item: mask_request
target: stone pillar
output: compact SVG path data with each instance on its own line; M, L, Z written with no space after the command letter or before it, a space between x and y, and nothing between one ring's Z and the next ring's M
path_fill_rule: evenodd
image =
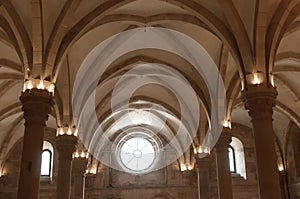
M59 160L58 167L57 187L56 192L57 190L56 197L58 199L69 199L70 197L70 191L71 171L72 158L74 150L76 149L77 137L76 137L72 135L58 135L56 139L56 147L58 151L59 156L58 157Z
M82 157L73 159L72 166L72 199L84 199L85 185L85 175L87 167L88 161L88 159L86 158L80 158Z
M277 93L275 88L264 84L258 85L248 85L247 89L242 92L242 99L244 102L245 106L249 111L253 128L254 137L256 150L257 168L259 185L260 199L277 199L281 198L281 194L278 171L277 170L277 160L275 148L275 139L272 121L273 108L275 104Z
M297 137L293 139L295 139L294 146L295 144L294 149L294 155L296 170L296 174L298 178L298 181L300 181L300 132L298 132L298 137L294 136Z
M210 179L209 175L210 163L210 157L208 154L207 156L203 158L199 158L198 153L196 156L196 162L198 177L198 199L209 199L210 197Z
M33 89L31 90L27 90L23 92L20 98L23 106L22 110L24 111L25 125L25 131L24 136L22 156L18 192L18 199L26 199L24 198L36 199L38 198L40 178L42 146L43 147L44 130L48 116L51 111L52 105L53 105L52 96L49 92L44 90Z
M228 152L229 152L228 148L231 141L231 136L229 135L228 128L224 128L217 143L215 147L216 161L217 169L218 189L219 195L219 199L231 199L233 198L232 187L232 181L229 162L229 157Z

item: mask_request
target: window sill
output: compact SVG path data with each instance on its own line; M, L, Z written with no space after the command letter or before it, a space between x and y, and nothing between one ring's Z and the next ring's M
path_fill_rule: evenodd
M41 175L40 180L41 185L52 184L52 178L48 176L42 176Z
M236 173L231 173L231 177L235 180L241 180L246 181L240 174Z

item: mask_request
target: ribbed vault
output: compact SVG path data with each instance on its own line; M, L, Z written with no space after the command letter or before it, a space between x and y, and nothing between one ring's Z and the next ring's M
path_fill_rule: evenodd
M72 121L72 99L74 82L80 66L95 47L113 35L137 28L159 27L177 31L188 36L201 45L217 66L225 86L227 102L226 119L251 127L250 120L240 100L240 92L247 83L246 76L253 72L261 72L269 79L269 74L274 76L278 95L274 116L274 125L280 149L284 152L290 123L300 124L299 82L300 64L300 4L298 0L253 1L195 0L191 1L179 0L152 0L102 0L34 1L0 0L0 7L0 128L0 162L4 161L15 143L22 138L24 129L19 97L23 87L23 80L29 78L40 78L55 82L56 86L54 110L48 123L51 128L56 128ZM179 124L183 124L187 132L195 135L191 148L200 144L206 132L210 128L212 103L205 80L188 61L170 52L153 49L141 49L121 56L110 65L97 84L95 110L99 124L112 139L121 132L114 127L126 116L142 110L156 118L165 119L166 125L159 135L166 143L171 139ZM197 95L200 116L199 129L192 129L187 125L187 121L182 121L179 102L171 91L159 85L150 85L142 87L134 93L128 105L114 117L110 103L115 85L129 71L143 64L155 65L159 68L169 67L187 80ZM149 107L163 107L167 115L155 110L152 114ZM143 127L155 130L156 126L141 123ZM128 122L128 129L140 125ZM125 102L120 100L117 107L122 108ZM189 156L189 152L184 152L184 162ZM90 129L97 130L98 126L91 125ZM178 139L177 146L182 145ZM87 99L90 93L86 92Z

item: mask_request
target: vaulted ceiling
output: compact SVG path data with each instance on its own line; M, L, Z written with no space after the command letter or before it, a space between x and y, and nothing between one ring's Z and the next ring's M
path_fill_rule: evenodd
M72 107L73 86L80 68L86 59L99 44L116 34L142 27L147 31L151 27L167 28L187 35L203 47L219 70L226 90L227 102L227 116L234 123L238 123L251 127L250 119L240 99L240 91L246 83L246 75L253 72L269 73L274 75L276 88L279 93L274 115L274 126L279 146L284 150L290 122L294 122L300 127L300 82L299 78L300 70L300 0L266 0L262 1L254 0L243 1L235 0L190 0L73 0L0 0L0 145L0 161L4 160L12 147L23 135L24 131L21 106L19 98L23 88L24 79L37 78L45 79L56 84L54 111L50 117L47 125L53 128L64 125L70 121L73 114ZM203 136L210 116L211 104L207 86L202 77L187 60L171 52L154 49L140 49L122 55L110 63L98 84L95 106L98 118L104 129L112 129L118 122L110 119L111 111L109 103L116 84L121 80L123 75L137 66L146 67L142 68L145 72L151 64L153 70L147 75L155 75L155 66L163 68L172 68L187 79L197 94L197 99L199 106L199 112L202 117L194 144L199 144L199 137ZM149 106L156 105L155 114L159 115L159 110L162 106L167 113L168 130L176 128L180 114L180 106L176 97L166 88L156 85L147 85L138 90L130 103L130 108L143 107L146 111Z

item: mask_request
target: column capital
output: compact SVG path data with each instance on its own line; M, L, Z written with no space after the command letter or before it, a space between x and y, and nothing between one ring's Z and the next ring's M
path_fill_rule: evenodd
M245 108L249 110L249 114L252 119L253 120L257 120L268 119L272 120L273 108L275 106L276 102L276 98L278 94L275 87L269 86L263 84L261 85L249 85L246 89L242 91L241 95L241 99L243 100L245 107Z
M77 137L76 137L72 135L60 135L55 138L56 143L56 147L59 153L59 160L64 160L69 159L67 160L72 160L73 152L75 151L77 142Z
M45 122L48 120L48 116L51 112L53 104L54 104L51 93L45 90L35 89L30 89L32 90L27 90L21 93L20 100L23 106L22 105L22 109L24 112L24 116L23 116L26 121L27 124L31 124L31 123L35 124L39 124L45 126Z

